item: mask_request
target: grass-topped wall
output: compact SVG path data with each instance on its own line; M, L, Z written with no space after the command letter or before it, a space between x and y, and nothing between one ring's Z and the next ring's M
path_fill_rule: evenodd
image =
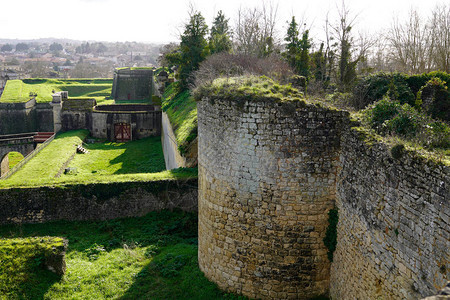
M60 220L103 220L124 217L141 216L151 211L179 208L188 211L195 211L197 207L197 178L178 180L164 180L145 182L117 182L69 185L53 187L23 188L0 189L0 224L17 223L39 223Z
M35 97L37 102L40 103L51 102L53 91L68 91L70 97L74 97L95 98L97 102L102 102L107 100L111 94L112 84L112 79L47 79L35 78L33 79L13 80L9 80L1 97L0 102L5 103L19 103L28 101L30 98Z

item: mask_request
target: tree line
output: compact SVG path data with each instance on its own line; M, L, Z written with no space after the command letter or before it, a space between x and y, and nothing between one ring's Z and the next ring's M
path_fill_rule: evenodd
M343 93L352 89L358 76L378 71L396 71L414 74L437 70L450 72L450 6L446 4L438 5L433 8L429 19L423 19L417 10L410 10L408 19L404 22L394 20L390 28L384 32L371 36L356 32L354 28L358 18L343 2L337 9L337 19L325 18L323 41L314 40L306 23L293 16L287 23L287 29L280 38L276 31L278 6L262 2L262 5L254 8L240 8L237 13L235 25L231 26L229 18L220 10L209 28L201 12L191 9L188 22L184 26L180 44L173 43L166 45L161 49L162 55L160 61L162 65L170 67L177 66L181 88L187 88L194 82L193 74L207 57L219 53L227 53L262 58L277 57L285 61L295 74L304 76L310 85L317 90L337 90Z

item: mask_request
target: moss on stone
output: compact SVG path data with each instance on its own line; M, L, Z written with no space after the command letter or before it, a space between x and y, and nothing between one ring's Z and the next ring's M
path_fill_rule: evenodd
M297 89L292 87L291 84L286 85L282 85L265 76L241 76L243 77L219 78L210 83L201 85L194 90L193 95L196 100L200 100L203 98L216 98L229 99L237 101L248 101L246 100L257 101L266 100L283 102L284 101L304 101L304 94Z

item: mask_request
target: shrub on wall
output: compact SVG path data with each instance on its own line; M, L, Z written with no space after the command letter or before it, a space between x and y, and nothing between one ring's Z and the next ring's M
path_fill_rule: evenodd
M336 209L331 209L328 213L329 218L328 219L329 225L326 230L326 234L324 239L323 240L324 243L328 250L327 254L330 261L332 262L333 260L333 254L336 248L337 242L337 226L339 219L338 214L338 210Z
M446 123L434 120L429 116L422 112L417 111L416 109L408 104L401 105L399 102L393 101L386 97L367 108L364 112L366 118L364 122L379 133L385 135L397 135L411 139L428 148L440 148L447 149L450 145L450 128Z
M389 73L379 72L362 77L353 90L352 106L357 109L361 109L381 99L387 94L391 99L399 101L402 104L408 103L409 105L414 106L415 102L415 98L420 89L430 80L435 77L445 82L450 82L450 74L443 72L432 72L409 76L402 73Z
M417 94L416 106L420 108L424 111L429 114L434 118L440 119L446 121L450 121L450 94L446 85L446 82L437 77L433 77L421 88Z

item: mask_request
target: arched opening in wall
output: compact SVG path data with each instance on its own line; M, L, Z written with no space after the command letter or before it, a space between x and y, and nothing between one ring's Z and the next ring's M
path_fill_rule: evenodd
M1 160L1 167L0 176L2 176L5 174L22 160L24 157L21 153L13 151L4 155L2 159Z

